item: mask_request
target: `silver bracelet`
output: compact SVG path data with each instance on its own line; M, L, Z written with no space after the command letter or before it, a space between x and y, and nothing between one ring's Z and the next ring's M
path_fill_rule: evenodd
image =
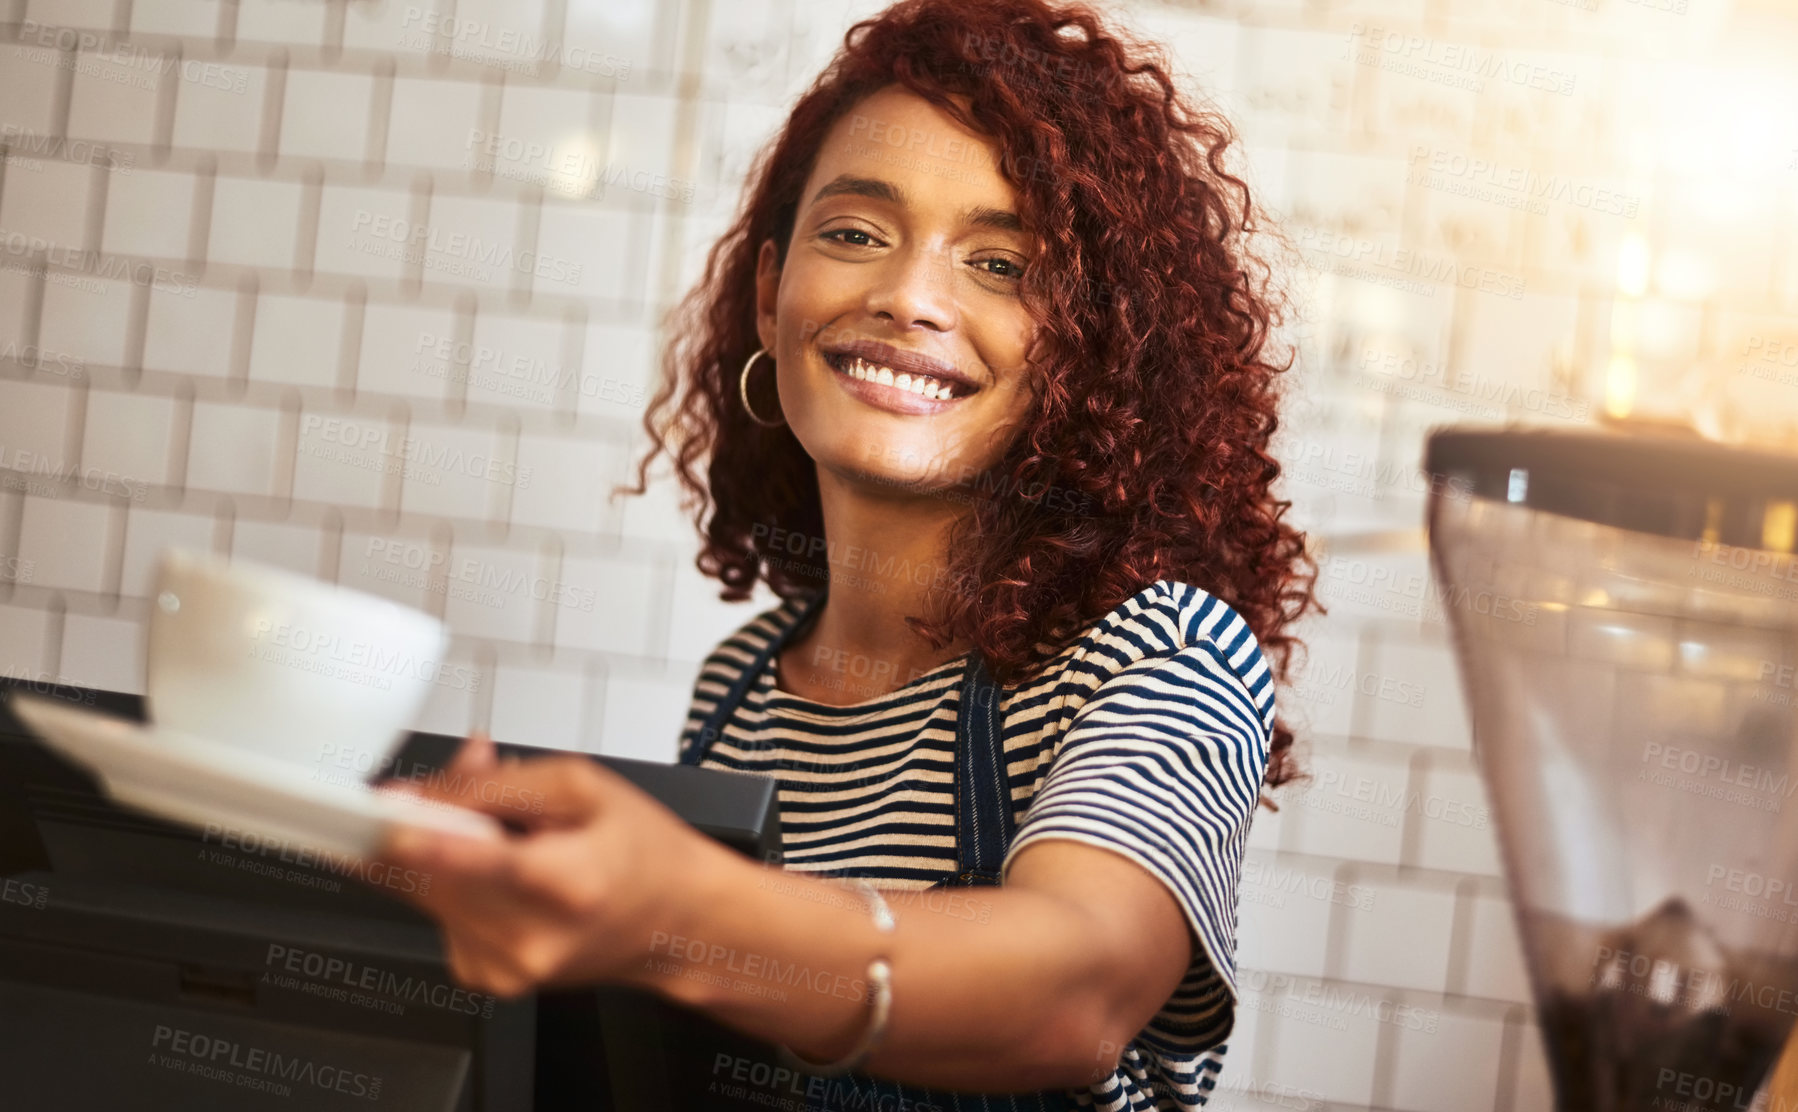
M832 1063L813 1063L801 1057L784 1045L777 1047L783 1064L814 1075L828 1077L839 1076L855 1069L863 1062L884 1034L891 1006L890 966L885 957L876 957L869 964L867 973L871 991L873 1017L860 1042L846 1055ZM864 880L857 878L851 882L867 896L876 927L884 934L892 934L896 922L884 899L875 887Z

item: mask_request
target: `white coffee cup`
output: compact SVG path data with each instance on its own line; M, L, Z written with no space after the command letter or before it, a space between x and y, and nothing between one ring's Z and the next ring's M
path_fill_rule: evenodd
M147 715L158 729L223 744L312 768L328 760L368 772L385 763L397 749L439 675L449 639L447 627L431 615L378 596L326 583L276 567L168 548L159 565L147 634Z

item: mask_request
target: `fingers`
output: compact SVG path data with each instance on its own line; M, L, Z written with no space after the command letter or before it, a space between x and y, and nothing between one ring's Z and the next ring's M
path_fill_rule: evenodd
M485 729L476 729L470 735L458 752L454 760L449 767L451 771L471 773L492 768L498 761L497 750L490 736Z
M500 762L490 774L499 783L512 790L516 798L530 801L532 813L557 824L588 822L596 816L601 806L614 791L621 779L588 758L575 756L555 756L528 760L508 759Z
M510 867L508 858L516 851L510 839L504 837L474 838L396 823L387 828L376 856L427 875L444 874L462 883L492 882L503 876Z
M592 867L582 868L582 848L587 841L577 832L548 831L524 836L477 839L398 825L388 829L378 853L380 858L430 878L410 899L432 915L466 921L492 915L496 908L570 917L595 900Z
M429 796L519 823L529 828L586 823L596 817L604 801L615 798L620 786L628 783L585 757L555 756L528 759L506 758L472 771L453 769L424 782Z
M577 936L597 921L599 886L592 874L590 846L578 831L557 831L485 842L406 827L391 827L378 852L387 862L420 872L428 881L401 895L438 922L453 975L464 985L504 996L525 991L561 972Z
M506 946L483 938L468 930L460 928L452 930L446 926L441 934L446 965L452 977L465 987L501 998L511 997L535 987L513 961Z
M533 763L513 758L499 759L493 742L484 732L476 731L465 743L448 765L412 780L404 789L424 801L441 803L479 811L529 828L541 824L546 808L541 790L520 780L517 771Z

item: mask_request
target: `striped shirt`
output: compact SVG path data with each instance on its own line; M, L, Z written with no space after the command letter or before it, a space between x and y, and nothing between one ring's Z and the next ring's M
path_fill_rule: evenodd
M1244 847L1266 766L1274 711L1274 680L1247 625L1233 608L1192 585L1162 579L1120 604L1059 653L1035 681L1002 690L1003 746L1017 833L1005 857L1006 868L1023 847L1044 839L1066 838L1121 853L1168 886L1198 940L1191 966L1173 995L1123 1052L1118 1071L1075 1097L1080 1106L1107 1109L1181 1109L1203 1105L1216 1082L1234 1017L1237 889ZM701 765L774 776L778 781L786 869L862 876L885 888L923 889L958 873L953 783L955 734L964 654L881 696L844 706L819 703L778 689L778 656L763 670ZM798 619L804 600L796 597L760 614L720 644L701 668L681 745L686 755L710 712L761 648Z

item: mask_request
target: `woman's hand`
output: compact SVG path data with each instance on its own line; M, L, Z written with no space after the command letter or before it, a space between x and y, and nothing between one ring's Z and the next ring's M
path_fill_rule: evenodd
M465 986L503 996L517 995L547 984L631 980L646 966L654 933L679 931L703 870L715 867L724 851L625 779L583 756L499 760L489 737L476 732L441 776L397 789L425 800L472 807L523 830L490 839L462 837L403 827L392 828L375 856L429 876L429 883L403 896L440 922L450 972Z

